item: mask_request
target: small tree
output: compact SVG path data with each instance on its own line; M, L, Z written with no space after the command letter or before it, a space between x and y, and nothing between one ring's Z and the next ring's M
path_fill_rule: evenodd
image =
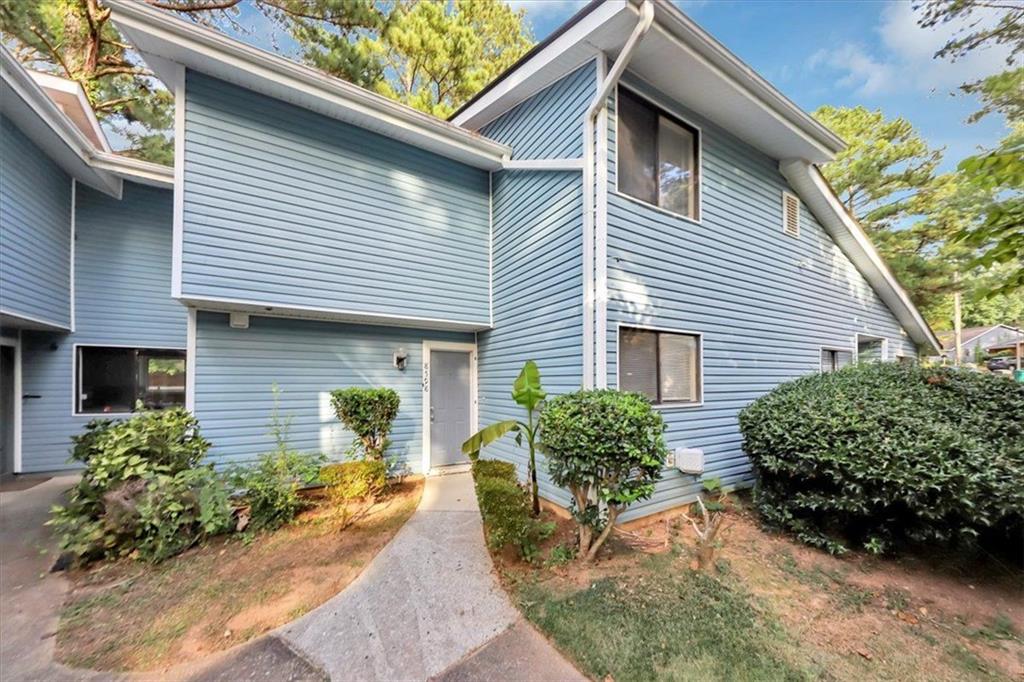
M512 397L515 402L527 410L527 421L508 420L489 425L472 436L462 444L462 452L474 460L478 457L480 450L510 432L515 432L517 445L522 445L525 436L529 451L528 475L530 480L532 507L533 516L538 516L540 512L539 496L536 467L536 452L538 431L535 421L535 413L546 396L546 392L542 389L539 371L535 362L531 360L526 362L513 386Z
M683 517L693 526L697 539L697 560L698 570L705 571L713 565L714 554L717 547L717 536L722 527L725 517L727 493L722 490L720 480L716 478L703 481L703 490L690 510L697 506L700 513L700 522L683 511ZM715 499L710 499L711 495L716 495ZM709 498L706 502L705 497Z
M382 460L390 442L389 436L400 405L400 398L395 390L387 388L372 388L351 387L332 391L331 401L338 417L347 428L355 434L356 438L353 444L353 450L357 451L363 459Z
M541 449L548 457L549 474L556 484L568 488L574 497L574 514L579 532L579 558L585 561L592 560L609 535L620 513L632 503L648 498L653 492L667 454L663 436L665 426L662 418L643 395L612 390L584 390L560 396L548 402L540 418Z

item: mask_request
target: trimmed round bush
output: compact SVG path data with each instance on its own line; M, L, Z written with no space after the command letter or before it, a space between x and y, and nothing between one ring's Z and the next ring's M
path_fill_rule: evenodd
M650 497L668 454L663 438L665 427L662 417L642 394L603 389L579 391L559 396L546 403L539 422L541 447L547 458L549 475L555 484L569 489L573 496L575 517L579 526L579 557L584 560L593 559L620 514L630 504Z
M754 501L767 523L789 531L807 543L840 553L857 544L877 553L904 542L974 540L981 536L1009 537L1020 532L1024 510L1024 386L1002 377L948 368L930 368L892 363L863 363L832 373L810 375L782 385L745 408L738 416L745 449L759 476Z
M356 437L354 448L360 456L369 459L383 459L390 442L389 436L400 405L400 397L395 390L388 388L351 387L331 391L331 402L339 419Z

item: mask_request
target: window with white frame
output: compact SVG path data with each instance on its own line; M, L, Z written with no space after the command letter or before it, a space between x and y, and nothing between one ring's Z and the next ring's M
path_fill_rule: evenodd
M672 116L627 90L620 88L618 92L617 174L619 191L640 200L694 220L699 220L699 131Z
M658 404L697 404L701 402L702 388L701 364L702 360L701 338L699 334L673 332L629 327L622 327L619 331L618 360L618 377L620 390L642 393Z
M186 383L186 351L179 350L90 346L78 346L76 357L76 397L75 412L81 414L122 414L132 412L139 401L147 410L185 405Z
M858 334L856 338L856 358L858 362L881 362L886 360L887 341L885 338Z
M820 370L823 372L833 372L852 363L852 352L848 350L822 348L820 354Z

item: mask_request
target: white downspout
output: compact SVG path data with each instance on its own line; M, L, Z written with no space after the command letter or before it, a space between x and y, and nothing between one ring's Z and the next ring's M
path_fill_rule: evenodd
M654 5L652 0L644 0L637 23L607 74L598 73L598 89L584 116L584 157L583 180L584 193L583 256L584 293L583 388L589 388L602 387L607 385L606 321L607 317L607 226L606 187L596 187L595 177L606 184L608 156L596 160L601 173L595 170L597 117L606 111L607 99L621 77L640 42L653 25ZM598 68L603 71L604 61L599 59ZM602 130L601 135L607 135L607 130ZM602 199L596 200L595 193Z

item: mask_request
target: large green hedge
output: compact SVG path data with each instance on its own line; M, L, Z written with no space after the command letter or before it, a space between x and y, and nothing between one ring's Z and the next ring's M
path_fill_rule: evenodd
M754 501L768 523L795 533L802 540L835 552L859 545L878 552L907 541L971 540L980 536L1018 538L1024 515L1024 386L1006 378L947 368L934 368L888 363L871 363L847 367L837 372L807 376L782 385L745 408L738 416L746 450L760 477Z

